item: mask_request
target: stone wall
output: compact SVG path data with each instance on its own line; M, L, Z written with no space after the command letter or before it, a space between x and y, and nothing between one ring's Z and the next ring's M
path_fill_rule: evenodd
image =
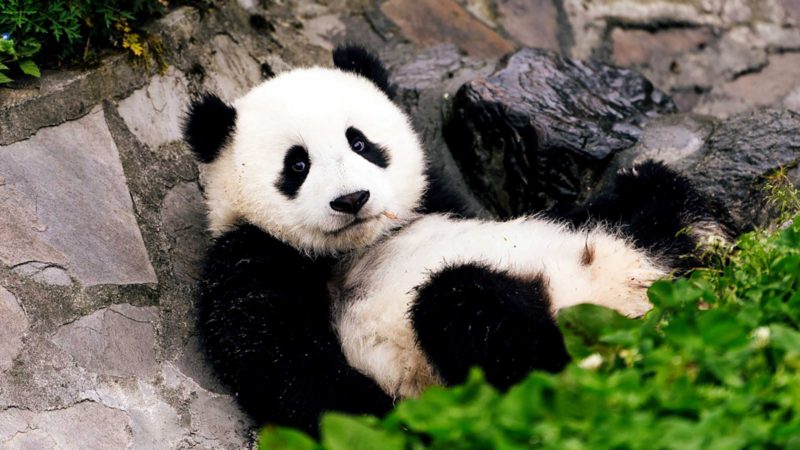
M193 301L201 257L208 243L198 170L180 139L180 117L189 97L211 89L230 101L267 76L295 65L328 64L330 47L341 41L359 41L379 50L393 68L402 104L410 111L436 162L463 184L441 137L441 119L447 112L448 99L465 81L490 74L501 55L524 45L546 48L577 57L593 57L642 70L661 89L673 94L680 109L724 116L765 104L800 110L800 4L796 0L710 1L673 0L588 2L575 0L388 0L377 2L358 0L264 2L242 1L203 11L183 6L150 26L149 32L162 36L169 68L163 73L131 63L125 55L111 53L97 68L60 70L0 91L0 448L240 448L252 442L251 425L201 360L193 325Z

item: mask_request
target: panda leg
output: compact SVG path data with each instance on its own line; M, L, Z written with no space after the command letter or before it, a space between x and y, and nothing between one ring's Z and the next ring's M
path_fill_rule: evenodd
M725 238L728 234L712 216L705 203L687 179L662 163L651 160L647 160L617 174L612 185L569 213L565 217L577 226L590 221L604 221L620 225L625 233L633 238L636 245L662 257L672 268L687 268L693 266L697 261L686 256L695 253L704 236L715 235Z
M551 314L546 284L541 276L523 279L476 264L464 264L447 268L433 275L429 281L417 289L417 296L410 310L411 319L419 344L446 383L453 384L464 381L471 366L480 366L491 383L500 388L506 388L519 381L533 369L560 371L569 361L563 338Z

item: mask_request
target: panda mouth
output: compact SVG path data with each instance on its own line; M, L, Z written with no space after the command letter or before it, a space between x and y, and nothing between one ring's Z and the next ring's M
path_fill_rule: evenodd
M342 227L335 230L329 231L325 233L332 235L337 235L341 234L358 226L371 221L379 217L380 216L372 216L370 217L356 218L347 224Z

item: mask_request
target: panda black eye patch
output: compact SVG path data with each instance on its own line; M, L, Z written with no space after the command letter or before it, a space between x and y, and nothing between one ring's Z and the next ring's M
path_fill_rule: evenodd
M302 146L296 145L288 150L284 158L283 168L279 178L275 185L280 192L290 199L294 199L297 195L297 193L308 175L311 165L307 152Z
M386 168L389 164L389 156L386 150L380 146L373 143L359 130L353 127L349 127L346 131L346 137L352 150L370 162L381 168Z

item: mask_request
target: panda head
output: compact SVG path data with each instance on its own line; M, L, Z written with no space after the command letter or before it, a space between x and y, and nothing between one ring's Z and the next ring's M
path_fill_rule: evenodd
M365 247L412 216L426 188L424 153L407 117L391 100L387 72L376 58L359 47L339 47L334 52L334 68L305 68L288 71L262 83L229 106L214 95L206 95L191 104L184 125L184 138L200 162L204 163L205 186L211 231L217 235L243 221L251 223L301 251L311 254L330 254Z

